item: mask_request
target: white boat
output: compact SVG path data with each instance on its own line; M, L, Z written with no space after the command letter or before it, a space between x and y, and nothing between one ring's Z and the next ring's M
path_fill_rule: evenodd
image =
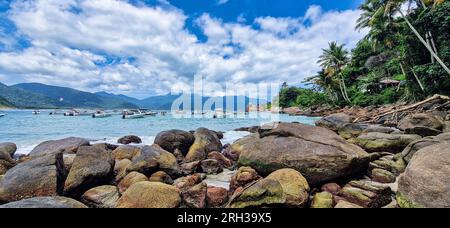
M39 115L41 112L39 110L35 110L31 112L33 113L31 114L35 115Z
M111 117L112 115L112 114L104 112L105 111L96 111L93 115L92 113L92 117L95 118L104 118Z
M140 109L141 112L146 116L155 116L159 113L155 112L154 112L150 110L144 109Z
M86 111L82 111L74 109L72 110L65 113L64 112L64 116L92 116L93 113L91 112Z
M213 117L215 119L222 118L226 118L226 113L221 109L217 109L214 114Z
M3 113L0 113L0 117L3 117L7 115Z
M145 114L143 113L139 110L125 110L124 112L123 110L122 117L124 119L131 119L144 118Z

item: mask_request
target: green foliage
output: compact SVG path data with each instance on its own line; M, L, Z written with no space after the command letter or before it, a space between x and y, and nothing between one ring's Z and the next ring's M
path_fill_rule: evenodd
M279 97L280 107L284 108L287 107L299 106L302 107L309 107L317 105L327 104L331 102L324 93L315 91L311 89L305 89L293 87L289 87L281 90Z

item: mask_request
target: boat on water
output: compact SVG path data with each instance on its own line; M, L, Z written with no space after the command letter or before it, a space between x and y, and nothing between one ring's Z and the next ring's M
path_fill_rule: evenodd
M36 110L32 111L33 116L34 115L38 115L42 113L38 110Z
M92 116L93 113L85 110L83 111L78 110L74 109L72 110L65 113L64 112L64 116Z
M3 113L0 113L0 117L3 117L7 115Z
M216 109L213 115L213 118L216 119L222 118L226 118L226 113L221 109Z
M96 111L93 115L92 113L92 117L95 118L105 118L110 117L113 115L104 111Z
M141 112L146 116L155 116L159 113L155 112L151 111L152 110L144 109L140 109Z
M124 110L122 114L122 118L125 119L131 119L144 118L145 116L146 115L139 110Z

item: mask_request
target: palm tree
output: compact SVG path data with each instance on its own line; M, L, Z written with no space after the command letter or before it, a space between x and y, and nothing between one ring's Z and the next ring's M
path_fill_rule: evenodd
M412 24L404 13L400 8L402 4L410 0L367 0L361 7L363 13L359 19L357 23L357 29L360 29L368 27L371 28L375 25L378 25L384 21L393 21L393 16L398 12L413 32L430 53L434 59L436 59L441 66L450 74L450 70L440 58L437 54L435 50L430 44L431 43L434 45L431 34L428 30L426 36L428 42L423 38L417 30ZM426 7L425 3L421 0L416 3L422 7ZM379 34L376 31L375 34Z
M349 55L348 51L344 47L344 45L338 45L336 41L331 43L329 43L329 47L327 49L323 49L323 54L319 58L318 63L325 69L325 73L330 76L337 77L339 81L340 90L343 97L345 101L350 102L348 95L347 90L343 76L341 73L343 68L348 64L349 60Z

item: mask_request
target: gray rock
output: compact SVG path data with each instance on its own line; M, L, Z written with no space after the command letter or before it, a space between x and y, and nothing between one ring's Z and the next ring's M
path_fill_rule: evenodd
M88 189L101 185L109 183L112 179L113 175L114 161L111 157L110 153L100 148L89 146L83 146L79 148L71 169L65 182L64 190L64 194L76 197L77 198L81 196Z
M316 126L321 127L322 127L335 131L337 131L346 124L351 123L353 122L353 118L346 114L342 113L336 113L338 114L334 114L324 117L316 122Z
M54 154L62 151L66 153L76 153L79 147L83 146L87 146L90 145L89 141L85 139L81 138L69 137L71 138L67 138L59 140L53 140L44 142L40 144L36 147L30 152L30 156L35 157L36 157L49 154Z
M232 149L241 155L238 162L239 166L249 166L253 168L261 175L267 175L281 168L292 168L298 171L307 179L309 184L313 186L335 180L348 177L365 171L368 165L370 158L368 154L360 148L347 142L332 131L323 128L293 123L279 123L271 127L265 126L265 130L260 131L260 134L254 134L237 141L232 145Z
M0 182L0 202L10 202L28 198L44 196L56 196L62 193L64 182L66 175L66 171L64 167L63 158L61 153L43 156L20 163L8 171Z
M8 153L12 158L17 150L17 148L16 144L7 142L8 143L0 143L0 154L3 153Z
M162 148L169 152L174 153L177 148L184 155L188 154L189 149L194 142L195 139L193 134L192 133L180 130L168 130L170 131L165 131L161 132L156 136L155 141L154 143L159 145Z

